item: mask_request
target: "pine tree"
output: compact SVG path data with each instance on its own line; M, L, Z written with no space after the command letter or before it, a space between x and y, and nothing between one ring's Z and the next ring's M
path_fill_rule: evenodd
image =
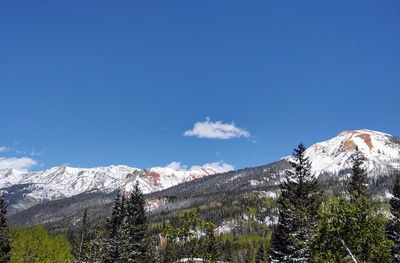
M366 170L363 167L363 163L364 165L365 158L361 151L360 152L357 148L355 153L352 156L353 165L352 166L352 175L350 179L348 190L350 195L352 199L357 199L358 197L365 196L370 196L370 194L368 186L368 179Z
M10 258L11 248L12 248L9 236L9 232L7 214L7 207L6 202L4 198L4 195L1 195L0 198L0 262L5 263L10 262Z
M103 226L99 224L95 228L93 232L93 236L91 240L89 242L87 246L85 257L86 262L104 262L104 261L107 257L106 243L107 241L106 233Z
M311 174L311 164L305 154L306 149L303 144L299 144L298 148L295 149L291 159L292 170L287 170L285 179L281 185L281 195L278 200L279 208L279 221L273 236L270 262L308 262L310 258L310 246L317 224L317 210L321 201L322 193L317 178Z
M107 229L108 235L106 243L106 249L107 253L104 260L107 263L122 262L121 257L122 242L121 231L122 224L125 214L125 199L123 195L118 191L114 204L111 217L108 220L107 225Z
M201 220L200 224L201 224L202 229L204 229L206 234L205 239L205 255L202 257L208 262L217 262L218 256L220 252L220 247L218 242L215 237L214 230L215 230L215 226L213 223L202 220Z
M394 182L394 186L392 192L393 197L389 200L390 206L391 217L386 229L386 233L388 238L394 242L394 246L392 250L393 262L400 263L400 171L396 171L394 174L395 181Z
M287 201L283 200L282 196L277 200L280 206L279 217L278 223L273 233L271 244L271 250L269 260L272 263L286 263L293 262L292 255L293 247L293 243L290 238L290 234L292 230L291 221L292 216L289 216L289 212L286 206Z
M138 182L136 184L131 192L129 197L126 201L125 208L125 216L122 222L122 226L120 230L120 234L122 241L121 258L123 262L151 262L151 246L148 231L147 215L145 209L145 201L143 193L139 187Z
M78 230L78 233L77 240L74 242L76 247L74 249L77 262L86 262L85 257L85 253L86 255L89 241L89 236L88 213L87 209L85 209L82 217L82 221L81 225Z

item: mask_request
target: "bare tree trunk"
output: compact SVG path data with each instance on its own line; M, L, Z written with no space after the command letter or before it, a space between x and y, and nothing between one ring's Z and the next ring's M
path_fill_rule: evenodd
M341 239L341 242L349 254L354 263L357 263L357 260L356 259L349 248L348 247L343 239Z

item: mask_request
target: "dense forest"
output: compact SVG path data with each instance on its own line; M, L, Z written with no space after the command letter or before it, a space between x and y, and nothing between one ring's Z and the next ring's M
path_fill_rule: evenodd
M353 166L350 172L351 176L348 180L337 185L336 191L329 190L323 185L330 180L322 175L318 180L310 172L311 164L304 155L305 147L301 144L294 151L290 169L286 169L286 175L280 186L278 198L264 194L261 186L259 191L251 191L234 197L225 195L226 199L211 200L207 204L194 202L189 206L169 213L147 214L146 209L146 199L137 184L131 193L117 193L112 208L111 214L106 218L100 219L95 215L96 211L85 209L79 221L67 228L49 229L39 226L14 227L9 229L7 214L7 206L3 195L0 200L0 254L1 262L74 262L78 263L93 262L245 262L253 263L268 262L400 262L400 172L385 176L385 182L392 184L392 196L387 204L373 196L368 175L363 168L364 157L357 150L353 157Z

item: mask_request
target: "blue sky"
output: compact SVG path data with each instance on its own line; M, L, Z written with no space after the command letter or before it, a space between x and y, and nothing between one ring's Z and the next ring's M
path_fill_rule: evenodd
M163 166L175 160L189 166L218 161L223 161L238 168L265 164L289 154L300 140L308 145L334 136L342 130L366 128L400 135L400 1L113 1L53 1L2 1L0 5L0 160L35 170L62 164L86 167L101 165L122 164L140 167Z

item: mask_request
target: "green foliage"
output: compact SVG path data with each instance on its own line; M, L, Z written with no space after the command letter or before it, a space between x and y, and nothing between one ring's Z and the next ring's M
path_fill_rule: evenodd
M16 228L11 231L12 246L13 246L11 258L11 263L64 263L73 262L73 259L71 246L67 239L64 235L49 236L46 230L42 227L34 226L36 227L22 228Z
M336 262L340 263L353 262L392 262L392 258L391 251L394 243L388 239L385 234L385 226L388 220L376 208L369 191L368 186L367 174L363 166L364 156L357 150L352 157L353 161L352 174L348 187L348 191L350 195L350 199L340 198L330 198L323 203L320 209L319 215L320 223L318 227L318 234L314 241L312 262Z
M90 230L88 222L88 211L89 210L85 209L82 218L81 223L77 231L76 230L77 234L74 238L73 245L73 250L77 263L82 262L86 262L86 256L88 253L90 237Z
M389 200L390 208L390 212L391 216L386 231L388 238L394 242L394 246L392 250L392 254L394 259L394 262L399 263L400 261L400 171L395 171L394 176L394 186L392 190L393 197Z
M255 257L255 263L262 263L267 261L267 252L264 244L260 244Z
M351 197L352 198L357 198L361 196L370 196L370 192L368 186L368 179L366 171L363 167L363 164L365 160L365 158L361 152L357 149L355 153L352 156L353 165L352 166L352 175L348 186L348 190Z
M163 236L167 239L167 243L162 253L164 257L163 262L168 262L165 258L176 258L176 253L177 247L184 251L183 256L187 257L191 259L198 257L202 258L207 262L216 262L219 251L220 253L219 245L214 234L215 225L212 223L202 219L194 212L184 214L180 226L174 228L171 224L166 225L163 231ZM199 236L200 232L204 234L204 236Z
M331 198L325 201L321 206L319 214L320 223L318 227L317 234L313 244L313 255L312 262L335 263L341 263L354 262L352 256L359 262L379 262L383 263L388 262L392 262L390 251L392 246L392 242L386 238L384 230L386 222L384 215L380 214L373 208L373 204L370 198L363 196L350 201L343 198Z
M0 262L4 263L8 263L10 260L10 252L12 247L10 242L9 233L7 214L7 206L3 195L1 195L0 198Z
M121 233L121 229L122 223L125 213L125 199L123 195L119 192L117 192L117 196L115 200L113 208L111 217L107 221L107 240L105 249L107 252L105 255L104 262L109 263L118 262L121 257L122 242Z
M291 162L292 170L288 170L285 180L281 183L281 195L278 201L279 205L279 221L273 236L271 256L271 262L308 262L310 255L310 244L314 234L317 223L316 219L318 207L321 202L322 193L319 186L318 180L311 173L311 164L305 155L305 148L303 144L300 144L294 151Z
M266 262L266 258L270 249L271 241L271 233L265 236L262 236L256 233L237 237L229 233L226 233L218 237L221 249L221 255L224 255L219 259L225 262L231 262L235 263L248 262L252 263L259 262Z
M85 262L103 262L106 258L106 251L107 233L104 226L103 226L99 224L93 227L95 228L89 231L89 239L84 257Z
M148 226L147 217L145 209L145 201L143 193L140 189L137 182L130 194L129 198L126 199L124 206L124 212L120 229L120 238L122 239L121 256L121 262L150 262L152 257L151 252L150 241L148 233Z
M107 230L108 234L105 243L106 247L103 249L107 252L103 261L107 263L122 262L151 262L151 246L148 230L148 226L147 217L145 209L145 201L144 196L137 183L126 200L124 196L118 193L112 212L112 214L107 223Z

